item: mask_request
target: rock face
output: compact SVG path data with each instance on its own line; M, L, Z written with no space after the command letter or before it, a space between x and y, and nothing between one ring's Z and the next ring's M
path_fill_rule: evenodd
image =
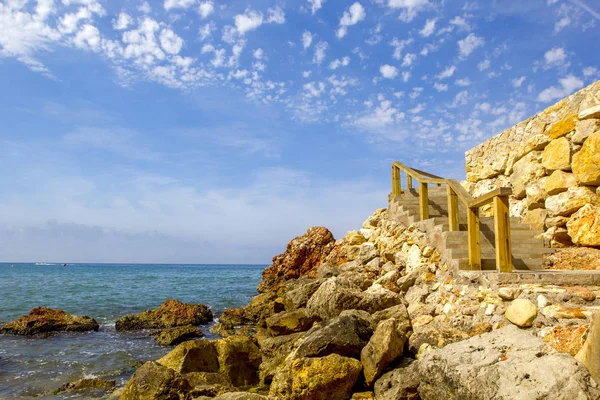
M575 356L575 358L587 367L596 382L600 382L600 349L598 345L600 342L600 314L596 314L593 318L592 325L586 341L583 346Z
M270 396L283 399L294 400L347 400L350 396L362 369L361 363L355 359L334 354L321 358L304 358L293 360L275 375L270 390Z
M376 381L374 388L375 397L379 400L419 400L418 388L421 380L418 368L418 363L409 360L397 368L385 374Z
M555 170L571 170L571 147L568 139L562 136L560 139L554 140L547 145L542 154L542 165L548 170L554 171Z
M151 310L147 310L138 314L132 314L122 317L116 322L115 327L117 331L128 331L146 329L161 329L187 325L196 325L205 324L213 320L212 311L206 306L202 304L188 304L175 300L166 300L162 305L155 309Z
M538 311L537 307L530 301L525 299L514 299L508 308L505 313L505 317L511 322L516 325L520 327L530 327L537 315Z
M60 310L38 307L31 310L28 315L22 317L3 326L0 331L2 333L21 335L32 335L44 333L61 332L75 332L98 331L100 325L93 319L86 316L75 316Z
M219 365L217 349L213 342L204 340L195 340L183 342L156 362L160 364L182 374L193 372L205 372L214 373L219 372Z
M186 379L178 373L171 369L154 362L150 361L138 368L132 377L128 382L120 399L125 400L186 400L190 399L189 392L192 388Z
M198 327L191 325L179 326L181 327L168 328L152 334L156 341L165 346L174 346L185 341L189 340L203 337L204 335Z
M539 338L514 326L507 327L460 342L449 345L442 349L430 351L419 360L419 369L422 380L419 387L419 394L424 400L453 398L474 399L592 399L600 397L600 391L585 367L575 362L570 355L555 352Z
M306 309L302 308L294 311L282 312L274 315L266 319L266 323L269 330L273 335L286 335L298 332L302 332L308 330L313 324L320 319L316 316L309 316Z
M321 227L310 227L304 235L295 238L288 243L286 250L283 254L278 255L273 258L271 266L264 270L262 276L263 278L257 289L261 292L273 291L286 280L302 277L309 277L316 278L317 267L323 263L334 247L335 240L332 234L327 228Z
M587 204L573 214L567 223L567 227L569 235L575 244L583 246L600 246L600 206Z

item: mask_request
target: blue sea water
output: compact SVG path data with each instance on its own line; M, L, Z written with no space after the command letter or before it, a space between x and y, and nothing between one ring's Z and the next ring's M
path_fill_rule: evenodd
M52 264L46 265L24 264L0 264L0 325L26 314L34 307L41 306L61 309L74 315L85 315L95 318L101 326L99 332L76 334L63 333L47 337L22 337L10 335L0 335L0 399L46 399L87 398L87 395L74 394L55 396L51 393L65 383L87 377L114 379L121 385L129 378L138 363L156 359L167 353L171 348L157 345L145 332L121 333L115 331L114 322L121 316L156 307L169 298L191 303L202 303L210 306L217 318L225 309L243 306L255 295L264 265L178 265L122 264ZM200 327L208 337L212 337L209 325Z

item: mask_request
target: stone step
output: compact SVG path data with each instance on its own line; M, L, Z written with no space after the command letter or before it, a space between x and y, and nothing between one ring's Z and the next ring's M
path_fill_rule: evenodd
M520 259L513 260L513 270L538 270L542 269L542 265L543 261L540 259L531 259L526 258ZM482 259L482 270L496 270L495 259ZM461 258L458 263L460 269L467 269L468 265L468 258Z
M518 251L513 250L512 253L513 259L520 259L524 258L533 259L542 259L546 254L542 252L538 252L535 250L524 250L522 249ZM465 248L459 248L457 249L451 249L451 254L453 259L468 258L468 250ZM486 258L495 259L496 254L495 249L491 248L481 248L481 257Z

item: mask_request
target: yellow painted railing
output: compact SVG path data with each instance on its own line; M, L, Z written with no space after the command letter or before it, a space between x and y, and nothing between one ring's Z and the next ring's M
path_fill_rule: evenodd
M395 161L392 165L392 196L402 196L401 171L406 174L407 189L413 189L413 179L417 181L419 186L419 198L420 220L429 219L429 202L428 189L430 184L446 185L447 191L449 231L459 231L459 218L458 199L466 206L467 212L468 248L469 270L481 270L481 253L479 208L493 202L496 261L496 267L499 272L512 272L512 258L510 232L510 219L508 198L512 193L512 189L504 187L496 189L475 199L455 179L446 179L432 174L408 167L400 162Z

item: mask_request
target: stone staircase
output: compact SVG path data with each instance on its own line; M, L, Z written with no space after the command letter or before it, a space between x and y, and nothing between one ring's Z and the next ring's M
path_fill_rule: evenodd
M429 186L429 220L420 221L419 208L419 192L415 189L405 189L402 195L390 200L390 208L398 220L405 224L417 223L422 231L426 232L432 245L439 250L443 261L452 267L460 269L468 269L467 225L467 211L463 205L459 203L459 217L460 231L449 232L447 192L446 187L433 187ZM520 218L511 217L510 223L513 270L541 270L544 257L549 254L554 253L555 249L544 247L543 239L535 237L544 232L540 230L533 230L530 225L521 223ZM482 270L495 270L495 248L494 217L480 217L481 230L480 237Z

